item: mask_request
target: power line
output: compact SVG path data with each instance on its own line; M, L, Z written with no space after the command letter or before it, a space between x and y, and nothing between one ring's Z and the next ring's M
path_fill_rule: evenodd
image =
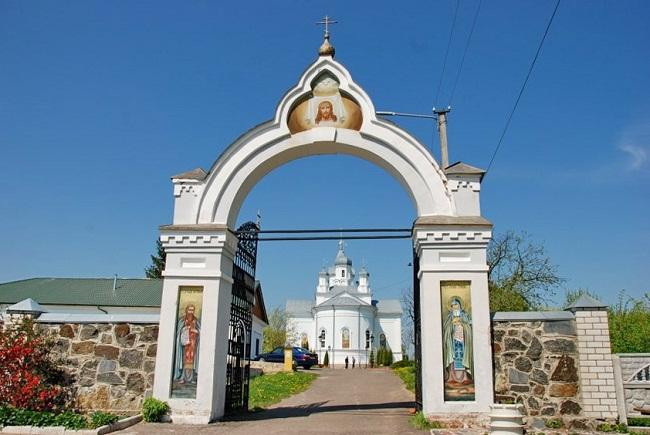
M557 0L554 10L548 22L544 33L536 52L525 79L520 90L514 105L508 117L500 138L487 167L485 176L489 172L493 162L499 150L506 133L508 129L513 116L518 106L519 102L527 84L546 38L557 11L560 4L560 0Z
M479 0L478 6L476 10L468 37L466 42L458 71L453 85L448 105L451 106L456 89L463 67L470 43L475 27L479 13L481 8L482 0Z
M447 47L443 62L443 67L442 69L438 87L436 94L435 102L437 103L441 88L443 80L446 67L447 60L450 49L452 38L454 32L460 0L456 0L456 5L453 17L452 25L450 31Z

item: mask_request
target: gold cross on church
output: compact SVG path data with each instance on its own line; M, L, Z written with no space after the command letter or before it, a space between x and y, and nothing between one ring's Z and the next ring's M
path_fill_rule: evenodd
M326 15L323 20L316 23L318 25L324 25L324 34L326 38L329 37L329 25L338 23L338 21L332 20L331 20L329 16Z

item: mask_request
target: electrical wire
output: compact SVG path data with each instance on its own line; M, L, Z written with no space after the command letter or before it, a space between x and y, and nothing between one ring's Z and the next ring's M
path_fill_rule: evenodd
M482 0L479 0L478 4L473 20L471 27L464 49L460 64L452 89L448 105L451 106L463 67L468 50L476 24L479 14L481 8Z
M456 5L454 13L447 46L443 62L443 65L440 77L438 88L436 93L436 97L434 101L437 103L443 81L445 71L449 52L454 31L456 23L460 0L456 0Z
M554 10L548 22L544 33L536 52L525 79L522 85L514 105L508 117L500 138L487 167L485 176L489 172L495 158L500 148L502 143L521 98L539 55L557 11L560 4L560 0L557 0Z

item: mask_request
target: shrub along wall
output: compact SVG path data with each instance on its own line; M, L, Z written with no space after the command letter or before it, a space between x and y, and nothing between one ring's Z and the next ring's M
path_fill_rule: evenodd
M495 401L499 403L517 403L522 404L528 417L526 425L542 429L549 420L562 420L564 426L579 429L587 428L590 422L583 415L580 396L578 343L576 324L572 314L567 312L549 313L526 313L528 319L523 318L522 313L496 313L493 319L493 344L495 387Z
M54 339L53 355L60 358L63 366L76 381L78 406L84 410L100 410L118 413L134 413L140 409L143 399L151 395L153 384L155 361L157 348L158 324L108 323L82 324L63 324L39 323L38 327L47 335Z

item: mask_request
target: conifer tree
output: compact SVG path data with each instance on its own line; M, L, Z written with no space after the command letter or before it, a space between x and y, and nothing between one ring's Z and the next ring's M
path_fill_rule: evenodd
M329 365L329 358L328 351L326 351L323 361L323 366L328 367Z
M370 354L369 359L370 367L373 368L375 363L375 358L374 351L372 348Z
M166 258L166 254L162 245L162 243L159 238L156 242L157 255L151 255L152 264L144 270L147 278L162 278L162 273L165 267Z

